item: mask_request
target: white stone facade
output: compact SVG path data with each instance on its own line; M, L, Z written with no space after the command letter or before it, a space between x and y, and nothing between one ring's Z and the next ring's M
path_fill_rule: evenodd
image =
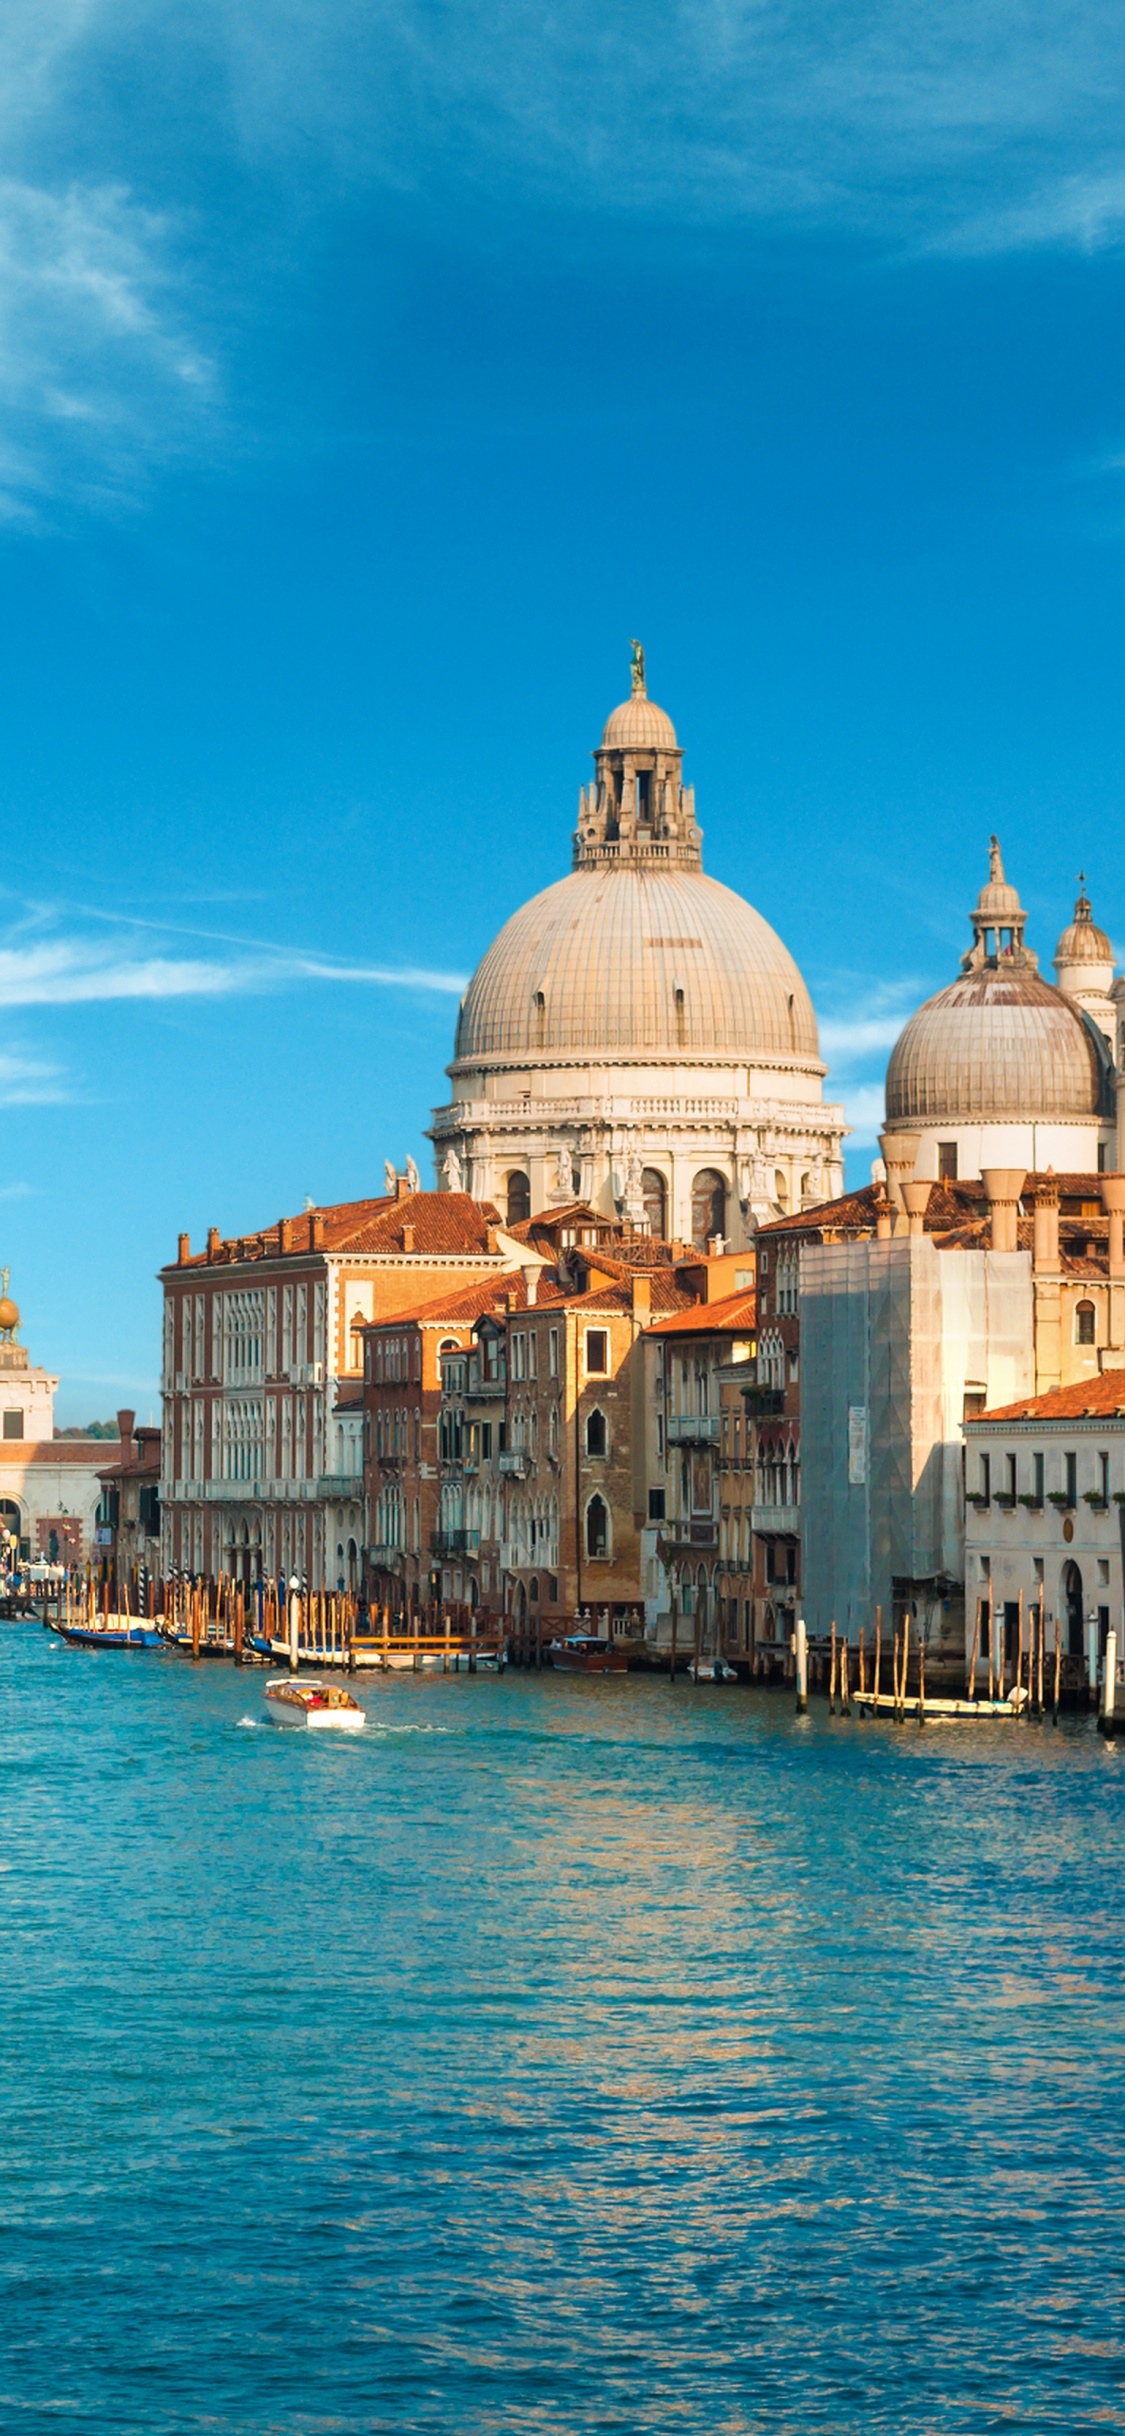
M646 697L642 678L603 731L594 786L582 790L573 871L515 913L477 969L461 1007L449 1104L435 1112L432 1130L439 1185L495 1201L508 1220L579 1197L669 1240L702 1243L714 1235L741 1248L762 1220L815 1204L842 1189L843 1110L825 1103L815 1018L802 976L782 942L752 906L703 872L693 792L681 783L682 756L670 718Z

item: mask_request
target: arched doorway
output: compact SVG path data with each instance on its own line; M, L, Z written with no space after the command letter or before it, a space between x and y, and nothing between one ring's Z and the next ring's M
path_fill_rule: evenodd
M1063 1593L1067 1625L1067 1648L1070 1655L1080 1660L1085 1657L1085 1629L1083 1607L1083 1588L1081 1572L1076 1562L1068 1560L1063 1571Z
M608 1552L609 1519L607 1507L601 1496L595 1493L588 1503L586 1511L586 1549L588 1557L595 1559L607 1558Z
M506 1179L506 1222L510 1226L524 1222L530 1218L531 1212L530 1185L527 1176L520 1171L512 1171Z
M650 1236L660 1241L667 1240L667 1193L665 1180L661 1172L647 1166L642 1172L641 1184L644 1214Z
M708 1168L698 1172L694 1178L692 1190L692 1241L698 1248L704 1248L711 1237L718 1236L725 1238L727 1190L726 1183L718 1171Z
M357 1543L354 1537L348 1537L346 1556L347 1568L347 1586L349 1591L353 1592L358 1588L359 1574L359 1557Z

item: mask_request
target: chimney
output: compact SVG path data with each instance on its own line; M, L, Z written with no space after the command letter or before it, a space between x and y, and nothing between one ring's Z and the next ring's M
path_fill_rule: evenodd
M208 1229L207 1238L207 1258L210 1262L215 1259L219 1252L221 1240L219 1228L213 1226Z
M646 1272L634 1271L631 1280L632 1308L633 1317L639 1328L645 1328L649 1325L651 1317L651 1275Z
M499 1248L497 1231L494 1226L490 1225L486 1229L486 1239L485 1248L487 1254L493 1256L497 1254Z
M925 1232L925 1218L930 1198L931 1186L929 1180L907 1179L902 1184L903 1198L909 1221L909 1232L911 1236L922 1236Z
M523 1266L521 1271L525 1286L527 1307L530 1309L536 1307L539 1269L537 1264Z
M321 1212L310 1213L309 1226L310 1249L319 1250L324 1248L325 1239L324 1226L324 1218Z
M1110 1279L1125 1279L1125 1174L1103 1175L1100 1181L1102 1203L1108 1218L1109 1252L1108 1268Z
M402 1252L409 1255L415 1253L415 1228L411 1225L404 1222L401 1231Z
M518 1296L514 1289L508 1289L505 1296L505 1310L510 1315L515 1313L518 1308Z
M190 1234L182 1231L178 1236L178 1244L177 1261L179 1265L184 1265L190 1260Z
M1059 1190L1053 1171L1049 1168L1037 1187L1034 1205L1033 1234L1033 1266L1035 1271L1057 1272L1059 1268Z
M278 1224L278 1252L282 1255L288 1253L291 1248L291 1221L283 1218Z
M995 1252L1014 1252L1017 1248L1017 1229L1019 1197L1026 1180L1026 1170L989 1169L982 1171L982 1180L990 1211L991 1231L991 1249Z
M135 1410L126 1408L118 1410L117 1415L118 1434L121 1441L123 1458L127 1458L132 1455L135 1430Z
M879 1136L880 1149L887 1171L888 1195L896 1220L906 1214L902 1190L903 1183L913 1175L921 1137L918 1132L894 1132L886 1131ZM895 1223L894 1232L905 1232L906 1228Z
M400 1201L411 1196L411 1187L409 1179L405 1174L401 1175L396 1174L395 1185L396 1200Z

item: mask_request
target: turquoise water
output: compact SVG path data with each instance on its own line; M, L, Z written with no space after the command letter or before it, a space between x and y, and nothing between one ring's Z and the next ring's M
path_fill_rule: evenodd
M307 2432L645 2432L1099 2430L1125 2426L1122 2117L1123 1752L1104 1747L1086 1723L959 1733L794 1717L787 1696L635 1678L395 1678L361 1687L377 1730L331 1743L265 1723L261 1676L154 1655L88 1655L20 1625L0 1628L2 2198L0 2424L14 2431Z

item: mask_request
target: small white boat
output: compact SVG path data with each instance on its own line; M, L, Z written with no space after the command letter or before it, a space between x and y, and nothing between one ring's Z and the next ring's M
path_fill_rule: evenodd
M689 1678L699 1683L711 1682L718 1683L734 1682L738 1680L736 1670L720 1658L707 1657L699 1659L698 1666L694 1659L689 1661L686 1671Z
M355 1732L366 1726L366 1713L350 1692L341 1685L306 1677L272 1678L265 1686L266 1698L279 1721L318 1730L328 1729Z

